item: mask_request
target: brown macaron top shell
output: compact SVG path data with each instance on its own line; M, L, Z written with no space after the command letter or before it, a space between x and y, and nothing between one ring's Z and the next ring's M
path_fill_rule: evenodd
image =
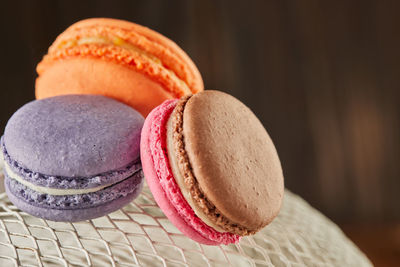
M195 203L195 213L202 212L202 216L206 216L214 228L241 235L253 234L272 221L281 208L284 187L282 169L276 150L264 127L254 114L245 105L235 98L223 92L208 90L180 100L172 115L174 135L173 141L179 169L184 179L184 186L181 190L184 196L193 198L188 203Z

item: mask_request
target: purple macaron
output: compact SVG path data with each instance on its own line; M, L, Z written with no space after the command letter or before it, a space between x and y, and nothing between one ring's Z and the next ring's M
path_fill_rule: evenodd
M19 109L8 121L1 143L5 166L5 186L9 199L20 209L35 216L55 221L80 221L99 217L116 210L129 203L140 193L143 183L143 176L140 160L140 133L145 119L131 107L109 98L95 95L64 95L30 102Z

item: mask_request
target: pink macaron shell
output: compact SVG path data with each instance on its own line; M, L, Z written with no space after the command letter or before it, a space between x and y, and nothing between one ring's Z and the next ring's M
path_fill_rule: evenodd
M184 198L173 176L169 163L168 156L166 150L166 124L171 113L176 105L177 100L167 100L151 112L147 118L143 127L141 139L141 158L143 171L148 184L158 205L173 224L184 234L190 238L200 243L210 245L214 245L235 243L240 240L240 236L229 233L222 233L215 230L206 224L197 216Z

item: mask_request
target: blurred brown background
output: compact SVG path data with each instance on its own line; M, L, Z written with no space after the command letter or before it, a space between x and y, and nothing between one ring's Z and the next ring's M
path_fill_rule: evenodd
M375 264L384 266L400 264L400 113L400 1L204 1L10 1L1 3L0 20L1 51L0 76L2 82L0 123L3 130L8 119L20 106L34 98L35 67L57 35L72 23L87 17L111 17L125 19L153 28L175 41L188 53L198 66L203 76L206 88L223 90L242 100L258 115L276 144L284 170L286 187L300 195L338 224L367 254Z

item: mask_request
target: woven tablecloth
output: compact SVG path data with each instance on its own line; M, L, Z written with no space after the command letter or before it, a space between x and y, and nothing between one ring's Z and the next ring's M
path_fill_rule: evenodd
M343 233L337 226L298 196L286 190L282 210L276 219L268 226L254 236L242 238L239 244L226 246L211 246L201 245L184 236L172 225L159 208L146 184L143 191L137 199L118 211L97 219L75 223L53 222L33 217L17 209L8 199L5 193L0 193L0 267L15 266L372 266L365 256Z

